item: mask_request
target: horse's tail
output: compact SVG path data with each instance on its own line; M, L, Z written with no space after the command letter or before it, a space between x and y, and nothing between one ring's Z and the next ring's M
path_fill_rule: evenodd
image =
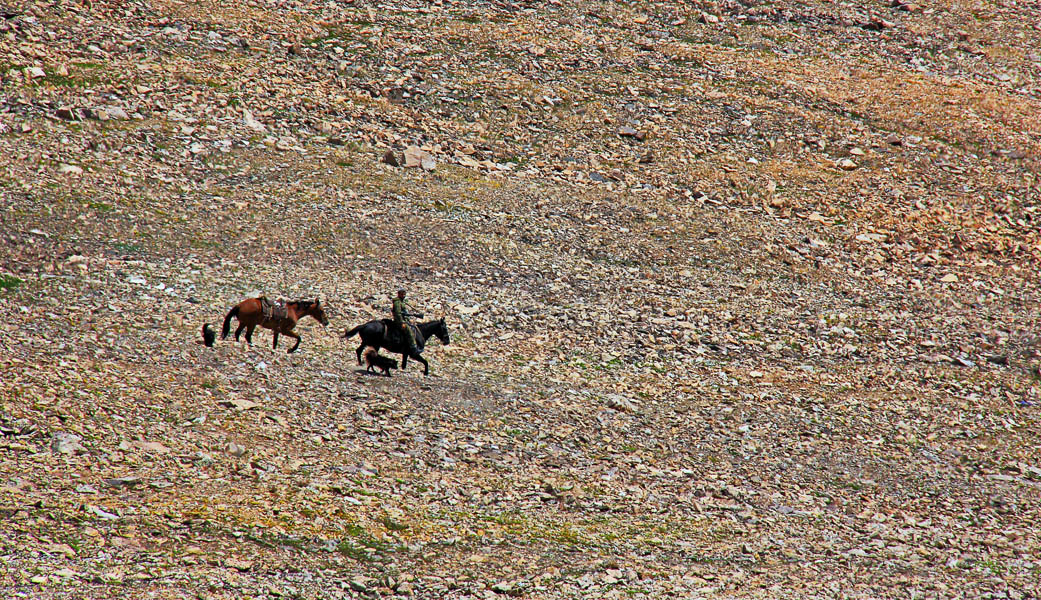
M347 339L357 334L364 325L360 325L352 329L345 331L342 337L343 339Z
M230 330L230 323L232 318L235 317L237 318L239 313L239 306L235 305L227 314L223 322L222 330L221 335L221 339L225 339L228 335Z

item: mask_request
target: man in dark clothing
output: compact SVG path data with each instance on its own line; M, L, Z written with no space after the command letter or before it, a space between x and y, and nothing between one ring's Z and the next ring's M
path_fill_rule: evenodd
M416 313L410 313L408 309L413 308L405 302L406 291L402 288L397 291L397 296L393 301L392 313L394 322L396 326L400 327L404 334L404 339L408 345L410 354L419 354L420 352L416 345L415 338L410 323L410 318Z

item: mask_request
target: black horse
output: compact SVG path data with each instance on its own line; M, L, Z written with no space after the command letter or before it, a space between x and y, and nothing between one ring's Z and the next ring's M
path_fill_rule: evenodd
M419 353L410 353L408 346L400 329L389 319L376 319L349 330L342 337L346 339L360 333L362 343L357 349L358 364L362 365L362 353L365 347L372 347L378 350L382 347L393 353L398 353L402 355L401 369L405 370L409 356L424 365L424 375L428 374L429 368L428 363ZM435 335L443 344L448 345L450 341L449 333L444 318L435 320L417 324L410 324L415 338L416 345L420 350L424 347L426 340Z

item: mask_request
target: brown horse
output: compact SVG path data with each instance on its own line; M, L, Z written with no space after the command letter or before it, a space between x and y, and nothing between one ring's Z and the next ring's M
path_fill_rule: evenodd
M294 352L300 344L301 337L293 332L298 320L305 316L310 316L316 319L324 326L328 325L328 321L319 300L302 300L286 303L286 316L279 318L267 318L262 307L262 297L244 300L230 310L224 319L221 336L224 340L229 334L231 318L235 317L240 321L235 333L235 338L237 342L240 334L245 329L245 340L252 346L252 334L258 325L273 331L273 349L277 347L280 334L295 338L296 342L293 347L289 349L288 353Z

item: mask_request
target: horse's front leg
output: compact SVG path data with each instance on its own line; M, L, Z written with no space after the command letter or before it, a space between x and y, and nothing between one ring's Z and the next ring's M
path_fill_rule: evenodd
M429 368L428 361L421 356L417 354L413 354L412 357L423 364L424 370L424 376L427 376L429 373Z
M301 340L300 336L291 331L284 331L283 334L296 340L295 344L288 351L289 354L295 352L300 344Z
M277 330L273 330L273 344L272 348L277 350L277 346L279 337L279 333Z

